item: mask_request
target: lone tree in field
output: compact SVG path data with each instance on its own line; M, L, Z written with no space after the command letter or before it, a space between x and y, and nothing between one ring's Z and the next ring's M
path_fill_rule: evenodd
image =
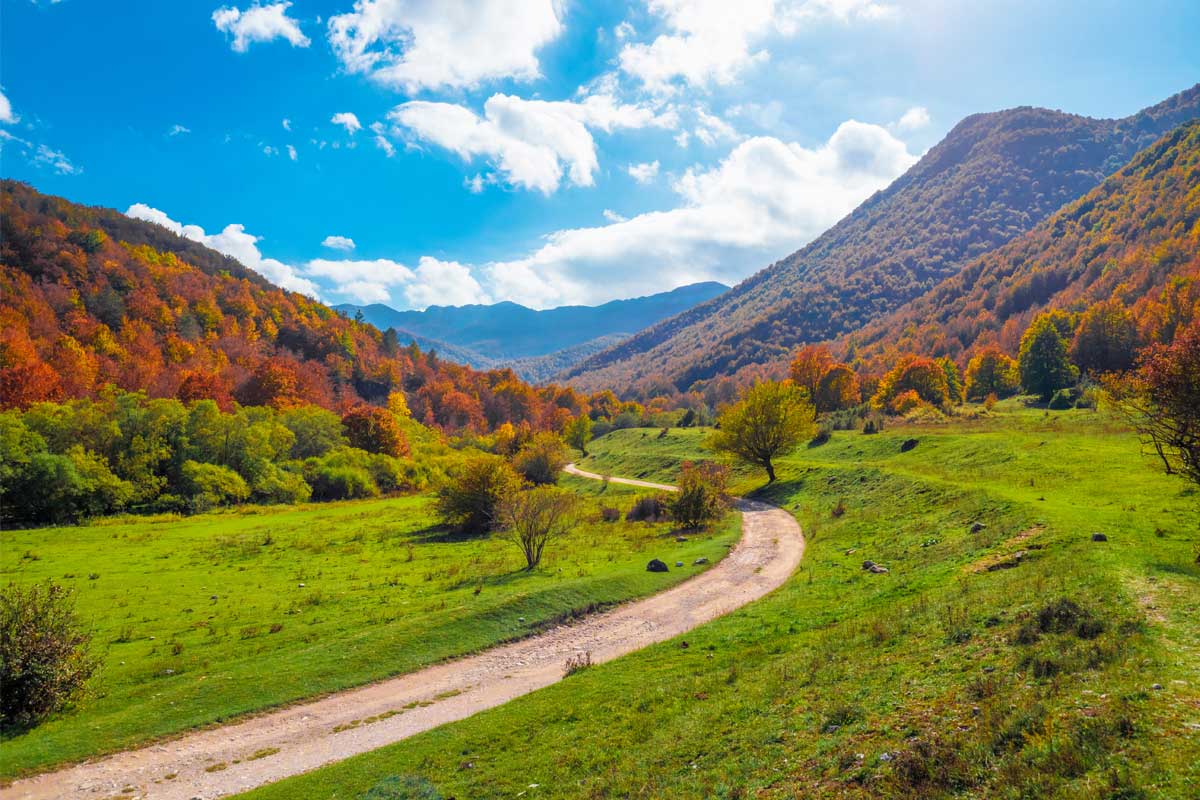
M773 461L809 440L816 432L814 408L805 396L805 392L789 381L759 383L747 390L742 399L722 412L718 419L718 430L710 437L707 444L713 450L728 453L746 463L761 467L767 472L769 482L774 482L776 478Z
M22 588L12 583L0 590L0 686L0 729L28 728L77 699L100 662L88 653L90 637L83 632L75 614L70 592L58 584L49 583Z
M722 517L729 505L727 487L729 470L726 466L709 462L694 463L689 461L682 463L677 492L667 501L672 518L686 529L698 529Z
M1058 323L1060 316L1048 313L1038 316L1022 336L1018 360L1021 383L1025 390L1040 397L1044 401L1048 401L1057 390L1074 385L1079 373L1069 360L1067 343Z
M504 537L519 547L526 560L526 570L533 570L540 562L547 543L566 534L575 522L577 503L575 495L552 486L540 486L513 495L500 506L499 517Z
M1173 343L1168 346L1156 345L1144 351L1139 369L1125 380L1115 378L1107 384L1118 406L1161 458L1168 474L1179 474L1200 485L1200 318L1178 333Z
M563 430L563 437L570 446L580 451L583 456L588 456L586 445L591 439L593 424L588 414L581 414L566 423Z

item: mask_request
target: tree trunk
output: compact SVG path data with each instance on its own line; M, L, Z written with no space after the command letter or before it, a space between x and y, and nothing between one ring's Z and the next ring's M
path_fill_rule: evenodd
M765 465L766 470L769 478L768 483L772 483L776 480L776 476L774 468L772 463L769 460Z

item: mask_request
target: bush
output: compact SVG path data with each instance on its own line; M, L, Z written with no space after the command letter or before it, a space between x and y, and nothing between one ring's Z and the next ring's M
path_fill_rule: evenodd
M445 522L465 531L480 533L490 530L498 523L499 508L522 488L522 479L505 460L494 456L478 456L464 462L438 489L437 510Z
M823 427L818 430L816 435L809 441L808 446L810 448L815 448L824 445L830 441L832 433L831 428Z
M1049 401L1048 408L1051 410L1066 410L1074 407L1074 401L1073 392L1069 389L1059 389L1054 394Z
M243 502L250 496L250 491L244 479L236 471L216 464L201 463L189 460L184 462L181 472L182 476L182 486L185 496L189 499L193 512L200 512L218 506Z
M442 800L442 795L427 779L413 776L398 777L394 776L380 781L365 794L361 796L361 800Z
M685 528L699 528L721 517L728 506L727 489L728 467L708 462L700 463L684 462L681 469L678 491L668 501L668 508L674 520Z
M270 504L292 504L308 501L312 494L312 489L301 475L272 466L270 470L256 481L252 495L255 502Z
M360 467L319 462L312 470L306 468L306 475L312 487L312 496L314 500L327 501L378 497L380 490L367 470Z
M382 408L362 405L347 412L341 420L347 438L352 446L369 452L395 457L407 457L410 453L409 443L391 411Z
M880 414L874 414L867 418L862 429L862 434L874 434L881 433L884 429L884 417Z
M531 441L520 449L514 459L513 466L525 479L535 484L544 485L557 483L561 470L570 461L570 454L566 444L556 434L543 432L535 435Z
M887 407L890 412L896 415L903 415L922 407L924 403L919 395L915 390L909 389L897 395L888 403Z
M638 499L626 515L626 521L632 521L660 522L668 519L668 502L664 496L656 495L652 496L645 496Z
M82 631L76 617L70 592L59 585L49 583L22 588L12 583L0 589L0 686L0 728L30 727L78 699L99 663L88 651L90 637Z
M601 519L605 522L616 522L620 520L621 515L619 509L606 506L602 506L600 510L601 514Z

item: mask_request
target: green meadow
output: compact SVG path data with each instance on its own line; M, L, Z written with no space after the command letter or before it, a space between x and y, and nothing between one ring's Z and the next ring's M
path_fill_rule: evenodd
M1031 410L1013 401L940 424L894 425L878 435L839 431L823 446L801 450L780 465L780 480L758 493L796 514L809 541L803 563L790 581L768 597L678 638L570 676L556 685L465 720L248 794L253 799L358 798L396 778L422 797L633 798L954 797L1021 798L1192 798L1200 796L1200 508L1200 492L1163 472L1130 435L1101 412ZM681 459L702 457L703 430L622 430L591 443L583 468L615 475L669 480ZM761 486L760 475L738 472L743 490ZM876 575L861 568L868 559L889 570Z
M28 732L0 741L0 777L10 777L132 746L182 731L402 673L530 634L572 616L656 592L697 572L700 568L655 574L644 571L650 557L720 560L739 533L734 516L709 535L676 542L667 524L600 522L600 506L628 509L639 492L619 485L567 478L562 481L583 497L584 521L565 538L551 542L541 567L529 573L517 548L502 539L461 537L436 526L430 495L281 507L251 507L205 515L112 518L86 526L5 531L0 556L0 580L19 583L52 580L74 588L78 613L90 630L103 665L81 704Z

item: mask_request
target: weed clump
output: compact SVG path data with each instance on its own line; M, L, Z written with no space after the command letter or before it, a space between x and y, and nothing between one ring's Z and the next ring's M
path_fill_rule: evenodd
M662 522L669 519L668 505L666 499L659 495L640 497L626 515L626 521Z

